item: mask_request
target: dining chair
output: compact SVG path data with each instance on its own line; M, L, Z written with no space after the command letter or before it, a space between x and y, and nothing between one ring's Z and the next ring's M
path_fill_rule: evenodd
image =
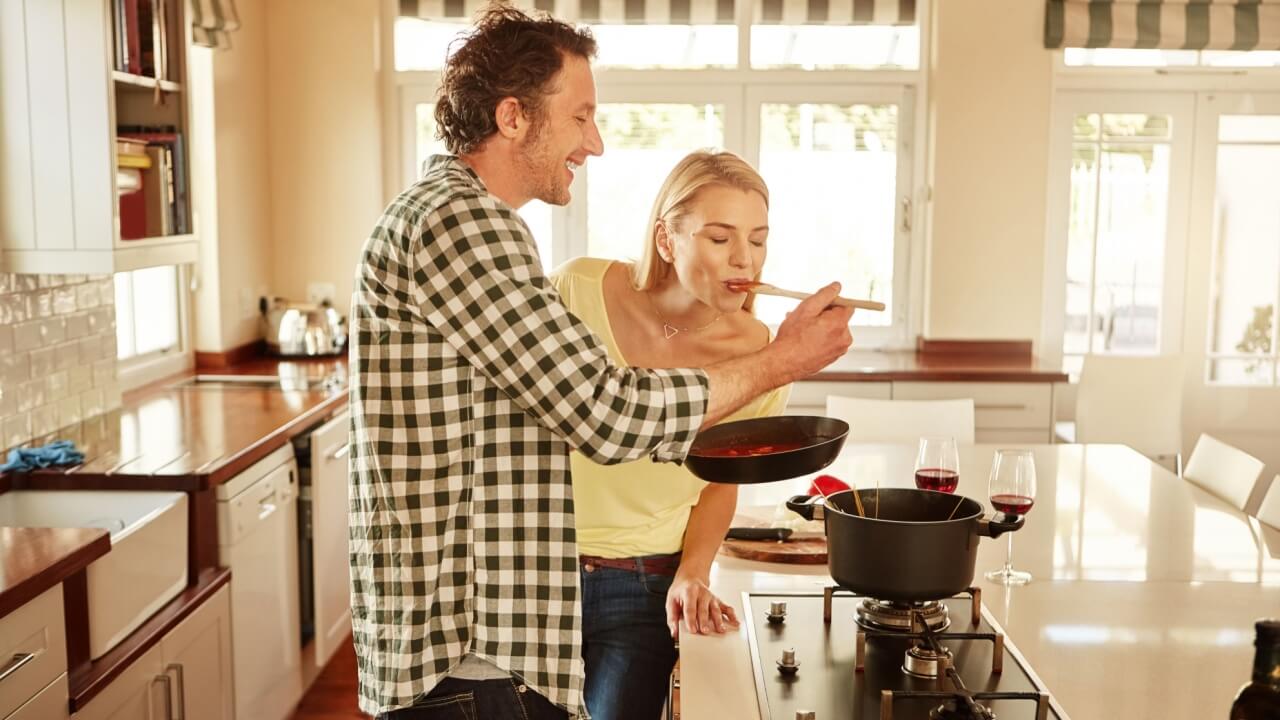
M1186 464L1184 478L1232 504L1238 509L1243 511L1265 464L1260 460L1207 434L1201 434Z
M1181 355L1139 356L1085 355L1077 391L1074 443L1119 443L1127 445L1154 460L1171 457L1180 474L1181 455L1183 363Z
M869 399L829 395L827 399L826 415L843 420L850 425L848 440L865 443L914 441L923 436L953 436L958 443L971 444L975 441L974 402L972 398L922 401Z
M1257 512L1257 518L1263 523L1280 530L1280 473L1273 480Z

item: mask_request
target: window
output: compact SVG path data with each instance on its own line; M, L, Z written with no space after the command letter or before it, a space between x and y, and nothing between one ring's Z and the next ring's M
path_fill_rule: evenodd
M826 7L765 0L744 0L734 3L693 0L685 25L646 15L646 23L591 22L600 47L596 76L600 104L597 115L606 150L577 173L572 190L575 200L565 207L528 206L522 211L534 232L546 268L583 254L628 259L639 257L647 218L664 177L679 158L697 148L723 148L738 153L760 170L771 190L770 251L764 275L770 282L804 291L838 278L851 296L879 299L890 307L886 313L855 313L859 347L908 347L919 329L922 262L910 271L913 243L921 253L924 239L913 233L915 179L923 176L923 154L910 151L923 143L923 106L914 99L924 82L920 19L929 16L924 3L858 3ZM431 105L448 44L467 25L405 17L397 19L395 58L402 125L400 137L404 182L411 182L435 141ZM763 298L756 304L760 318L778 324L795 302ZM662 3L642 6L647 14L668 12ZM601 11L625 12L633 6L601 4Z
M587 255L634 260L640 258L641 244L648 235L648 220L657 191L675 163L691 149L724 146L724 106L668 103L606 103L597 108L597 121L607 152L601 157L590 160L587 167Z
M1243 385L1277 385L1277 309L1280 305L1280 215L1276 211L1276 188L1280 186L1280 115L1221 115L1218 119L1216 158L1215 245L1210 314L1208 380L1219 383Z
M181 350L180 309L178 291L178 268L174 266L163 266L119 273L114 276L117 343L117 359L123 362L144 360Z
M1059 98L1054 133L1051 186L1063 188L1055 193L1059 207L1050 206L1049 266L1056 268L1050 281L1061 288L1056 345L1061 351L1063 370L1076 377L1086 354L1156 354L1180 351L1188 176L1191 145L1192 99L1152 94L1120 96L1098 93L1063 93Z

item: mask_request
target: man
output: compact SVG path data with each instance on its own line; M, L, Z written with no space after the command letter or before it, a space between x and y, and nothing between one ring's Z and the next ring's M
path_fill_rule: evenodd
M390 718L560 718L584 714L577 560L569 463L570 448L604 464L650 456L663 462L683 459L699 427L715 422L766 390L812 374L842 354L850 343L848 310L827 307L839 288L833 284L799 305L764 351L703 370L645 370L611 366L601 341L565 309L544 276L533 239L515 210L531 199L565 205L574 172L604 148L594 120L596 94L589 63L597 49L589 32L548 18L538 19L499 5L487 11L445 68L435 118L453 155L432 157L423 178L390 203L363 249L353 298L351 512L352 611L362 710Z

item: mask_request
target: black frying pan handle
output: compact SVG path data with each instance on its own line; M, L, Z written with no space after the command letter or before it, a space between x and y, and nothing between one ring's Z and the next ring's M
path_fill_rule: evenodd
M1014 532L1022 528L1025 522L1025 516L1020 515L1016 516L1002 514L997 516L1004 520L980 518L978 522L978 534L987 537L996 538L1007 532Z
M786 507L807 520L822 520L824 516L824 498L819 495L796 495L786 501Z

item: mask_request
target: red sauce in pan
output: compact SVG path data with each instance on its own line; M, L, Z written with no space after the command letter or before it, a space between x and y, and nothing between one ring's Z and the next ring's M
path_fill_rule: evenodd
M693 454L706 457L745 457L771 454L794 450L809 446L810 442L776 442L768 444L755 444L731 446L715 448L702 448L695 450Z

